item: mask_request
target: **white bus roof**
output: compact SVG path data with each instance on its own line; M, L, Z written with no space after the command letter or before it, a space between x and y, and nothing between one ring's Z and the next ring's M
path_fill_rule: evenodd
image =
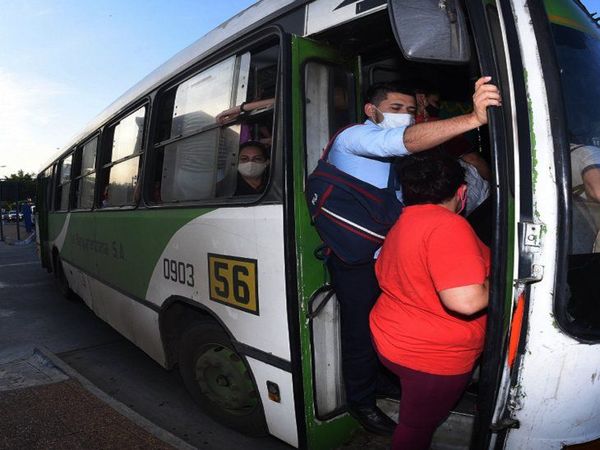
M220 46L243 33L272 21L296 8L307 7L302 29L304 37L385 8L387 2L382 0L365 9L360 7L362 0L260 0L211 31L186 48L176 54L128 90L99 114L80 132L71 139L42 166L43 171L64 153L87 136L95 131L114 115L136 100L151 92L174 75L196 63Z

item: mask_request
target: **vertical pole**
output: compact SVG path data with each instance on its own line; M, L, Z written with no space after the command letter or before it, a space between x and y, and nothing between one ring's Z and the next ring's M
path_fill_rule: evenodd
M3 224L3 217L1 217L1 211L0 214L0 241L3 242L5 241L4 235ZM3 184L0 180L0 210L2 209L3 195L2 190L3 192Z
M20 208L19 196L20 198L19 190L20 182L17 182L16 193L17 193L16 206L16 214L17 234L17 240L19 241L21 240L20 235L20 222L19 218Z

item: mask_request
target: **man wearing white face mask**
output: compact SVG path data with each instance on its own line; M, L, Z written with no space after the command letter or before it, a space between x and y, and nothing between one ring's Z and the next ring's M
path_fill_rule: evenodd
M328 161L338 169L358 179L381 189L394 185L390 175L392 159L433 148L454 137L487 123L487 106L501 106L500 94L496 86L489 84L491 77L482 77L476 83L473 98L473 112L448 119L413 125L416 106L414 92L396 83L382 83L374 85L367 92L364 113L368 118L364 123L346 128L335 138L328 154ZM374 270L374 260L365 264L347 264L332 251L326 261L341 312L342 367L348 410L368 431L380 434L391 434L396 425L376 405L376 394L393 395L393 391L383 383L376 354L372 345L368 319L369 313L380 293Z
M238 177L236 190L234 195L256 195L262 193L265 187L267 170L270 162L268 152L264 145L259 142L253 141L248 141L240 146L238 158Z

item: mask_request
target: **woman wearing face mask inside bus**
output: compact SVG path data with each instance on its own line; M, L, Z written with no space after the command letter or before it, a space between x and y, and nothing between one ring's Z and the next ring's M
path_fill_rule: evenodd
M247 141L240 146L238 157L238 173L236 190L234 196L247 195L256 195L263 192L268 178L268 169L270 161L267 148L259 142L255 141Z

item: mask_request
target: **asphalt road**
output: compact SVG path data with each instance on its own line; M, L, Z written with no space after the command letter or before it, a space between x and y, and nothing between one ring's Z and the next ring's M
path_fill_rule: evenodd
M165 370L100 319L81 302L71 302L64 299L59 293L54 283L53 276L40 267L36 253L35 245L21 246L10 246L0 242L0 364L29 357L35 347L44 347L56 354L64 361L101 389L157 425L201 449L243 448L248 449L290 449L288 445L272 437L258 438L249 438L222 426L203 414L196 406L185 390L177 372Z

